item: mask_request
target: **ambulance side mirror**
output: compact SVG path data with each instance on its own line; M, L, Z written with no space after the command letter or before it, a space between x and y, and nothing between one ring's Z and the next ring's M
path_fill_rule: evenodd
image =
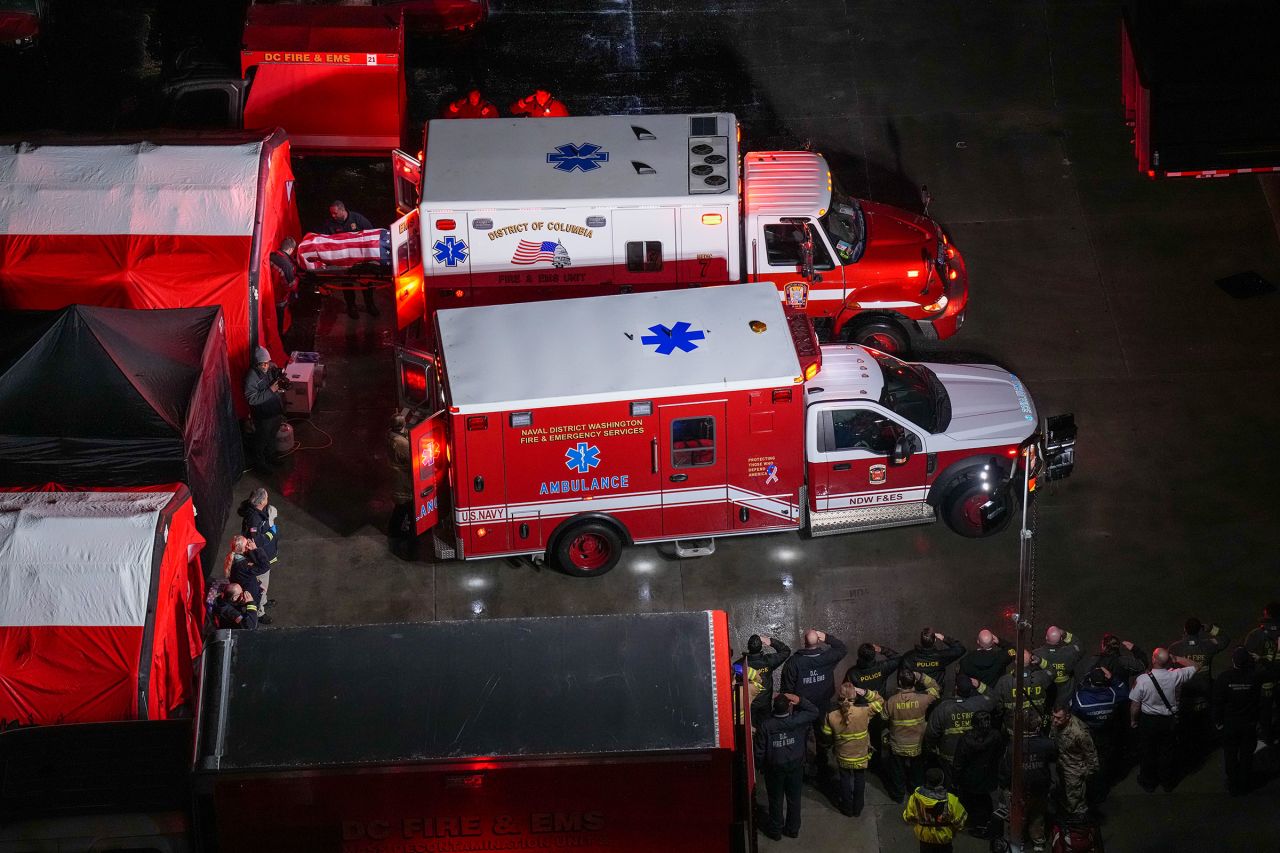
M914 442L912 436L905 431L897 436L890 458L890 465L899 466L906 464L910 459L914 451Z
M814 258L814 246L812 232L807 224L804 228L804 237L800 245L801 261L801 275L809 281L813 281L815 277Z

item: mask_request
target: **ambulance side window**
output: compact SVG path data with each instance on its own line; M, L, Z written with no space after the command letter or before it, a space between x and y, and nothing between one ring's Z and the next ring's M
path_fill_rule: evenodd
M658 241L632 241L626 243L626 264L628 272L654 272L661 271L663 266L662 242Z
M685 468L711 466L715 461L715 417L696 417L673 420L671 426L671 463L673 468Z
M850 450L861 450L886 455L892 452L898 436L903 432L903 428L893 421L875 412L864 409L835 410L828 413L831 420L829 434L823 433L823 452Z
M768 263L772 266L795 267L801 264L801 245L804 239L803 226L790 223L764 224L765 247ZM816 230L813 230L814 264L815 269L822 270L834 269L825 243Z

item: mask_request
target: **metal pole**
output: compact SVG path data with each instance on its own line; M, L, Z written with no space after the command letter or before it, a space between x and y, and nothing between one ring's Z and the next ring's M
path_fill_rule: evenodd
M1014 619L1017 631L1015 657L1015 677L1013 711L1011 770L1011 787L1008 824L1010 850L1022 851L1025 814L1023 795L1023 724L1022 713L1024 705L1024 655L1029 643L1030 617L1032 531L1028 523L1028 512L1030 500L1030 465L1024 450L1023 463L1024 468L1018 575L1018 602Z

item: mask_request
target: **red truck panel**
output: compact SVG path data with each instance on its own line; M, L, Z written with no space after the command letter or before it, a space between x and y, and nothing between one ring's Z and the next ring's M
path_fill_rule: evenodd
M579 849L625 851L728 851L732 820L732 754L725 750L707 754L673 757L510 764L486 761L384 770L303 773L243 778L218 778L213 791L219 850L236 850L249 838L256 850L340 851L344 853L444 853L448 851L494 851Z

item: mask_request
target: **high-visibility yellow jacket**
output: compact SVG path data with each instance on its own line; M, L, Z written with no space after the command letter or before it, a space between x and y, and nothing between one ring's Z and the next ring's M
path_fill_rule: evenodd
M828 713L824 719L822 730L826 736L833 739L833 751L839 767L846 769L865 769L869 761L871 748L868 730L871 719L882 711L882 700L877 692L869 691L866 695L867 704L859 705L851 702Z
M917 841L938 845L951 843L956 832L962 829L967 819L967 813L955 795L947 793L943 790L926 789L922 787L917 789L909 797L903 812L903 821L912 825Z

